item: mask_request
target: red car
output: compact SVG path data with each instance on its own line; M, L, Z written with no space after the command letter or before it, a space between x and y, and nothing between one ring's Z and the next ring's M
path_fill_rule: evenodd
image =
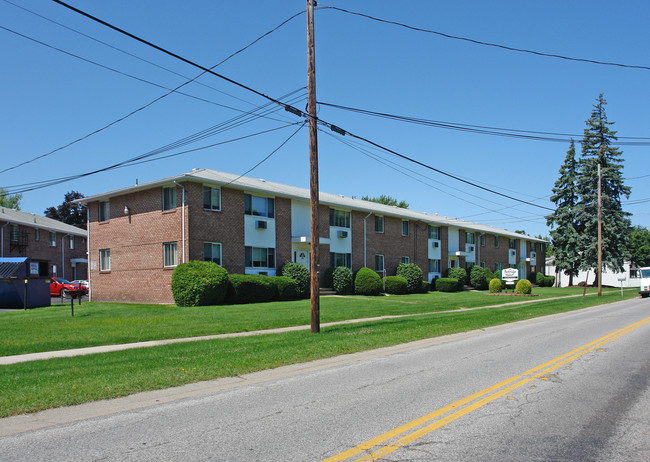
M56 277L52 277L50 285L50 296L67 296L69 291L76 292L80 290L83 295L88 294L88 287L82 284L78 284L72 283L62 278Z

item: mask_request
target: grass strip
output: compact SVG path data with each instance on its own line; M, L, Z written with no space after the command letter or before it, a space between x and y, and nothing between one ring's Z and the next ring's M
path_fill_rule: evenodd
M143 391L166 388L195 382L233 376L275 367L398 344L416 340L472 330L621 300L620 293L612 293L599 297L576 298L471 311L435 314L329 327L316 336L306 331L186 343L77 357L28 362L1 367L0 380L0 417L33 412L46 409L123 396Z
M153 305L114 303L85 303L75 306L75 316L71 316L69 305L65 304L25 311L21 310L0 313L0 356L155 340L249 331L310 324L310 300L295 301L259 304L181 308L169 305ZM527 300L527 298L490 296L487 292L466 292L457 293L432 292L427 294L381 297L322 297L321 302L321 323L386 315L415 314L492 305ZM537 299L579 294L583 293L581 288L535 288L534 293L539 295Z

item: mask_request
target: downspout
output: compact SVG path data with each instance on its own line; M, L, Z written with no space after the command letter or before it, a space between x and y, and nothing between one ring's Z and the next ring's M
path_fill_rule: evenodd
M182 263L185 263L185 188L182 184L178 184L174 179L174 184L181 187L182 189Z
M364 241L363 239L364 247L364 260L363 258L364 263L363 266L366 267L367 267L366 256L366 221L369 216L373 214L372 210L371 212L367 213L369 214L363 219L364 221Z
M71 235L67 234L62 237L62 267L61 276L64 280L65 278L65 238Z
M485 235L485 233L479 233L479 243L477 246L477 258L479 266L480 266L481 262L480 257L481 237Z

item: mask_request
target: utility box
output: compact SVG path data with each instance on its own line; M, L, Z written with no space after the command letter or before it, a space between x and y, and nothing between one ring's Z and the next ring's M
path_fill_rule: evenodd
M49 278L39 276L39 266L38 262L30 262L28 258L24 257L16 258L0 258L0 308L32 308L37 307L50 306L50 295Z

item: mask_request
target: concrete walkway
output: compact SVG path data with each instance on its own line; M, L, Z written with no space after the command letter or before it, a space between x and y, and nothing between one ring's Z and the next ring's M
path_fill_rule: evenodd
M155 340L122 344L106 345L73 349L15 355L0 357L0 366L32 361L87 355L125 350L130 349L152 347L180 343L239 337L290 332L310 329L310 325L302 325L262 330L221 334L193 337ZM513 306L569 298L582 297L582 294L545 299L539 299L535 298L514 302L470 308L461 308L454 310L398 315L390 315L346 320L327 323L321 323L321 327L326 327L400 318L477 310L507 306Z

